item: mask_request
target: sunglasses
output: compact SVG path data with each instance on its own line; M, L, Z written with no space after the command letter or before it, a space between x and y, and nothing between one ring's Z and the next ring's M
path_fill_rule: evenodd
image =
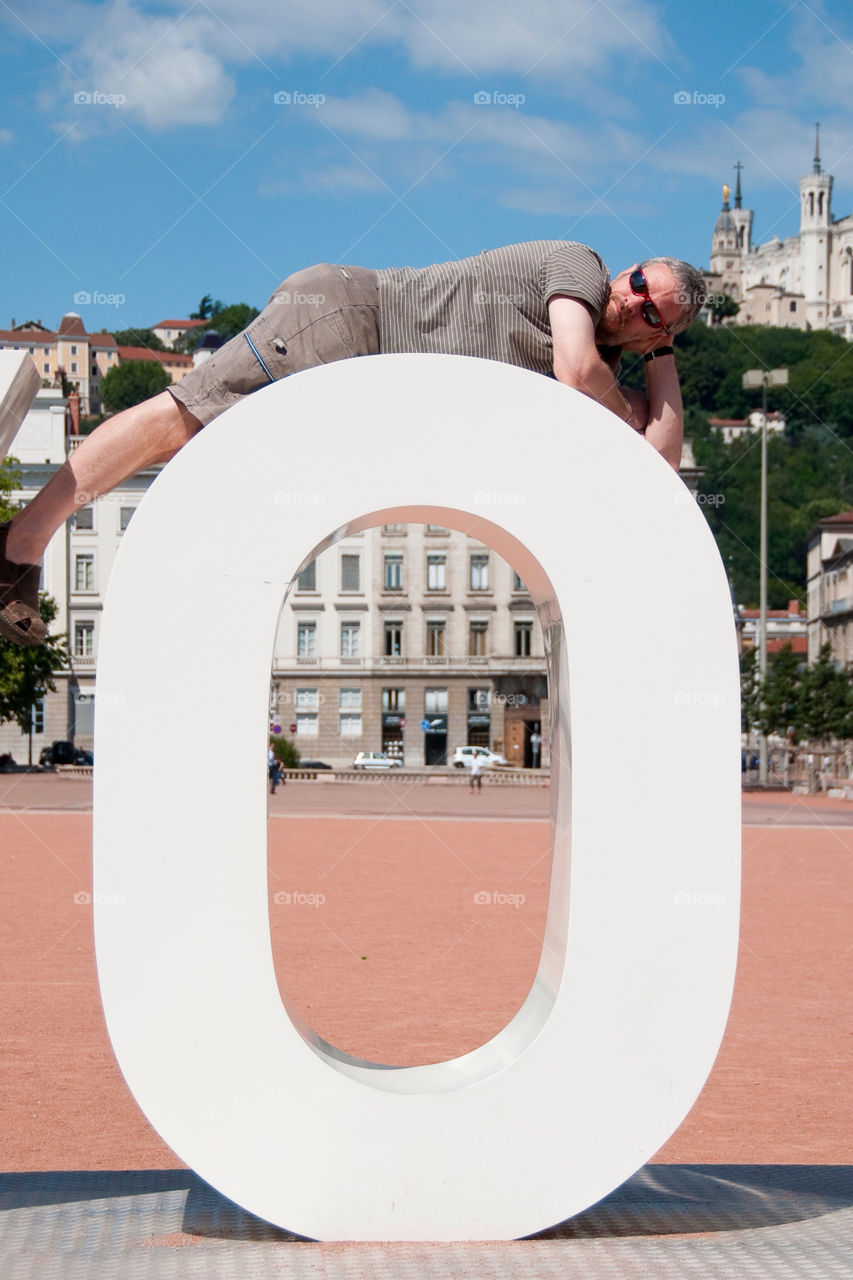
M646 299L641 308L641 312L644 322L654 329L661 329L668 332L667 327L664 323L659 310L650 297L648 286L642 269L638 267L629 275L629 284L633 293Z

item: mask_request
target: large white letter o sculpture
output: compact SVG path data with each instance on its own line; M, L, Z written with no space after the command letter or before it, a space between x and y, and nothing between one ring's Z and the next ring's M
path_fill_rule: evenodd
M108 1028L120 1066L142 1110L170 1146L211 1185L255 1214L305 1236L330 1240L509 1239L547 1228L599 1200L639 1168L678 1127L706 1080L724 1030L734 977L739 899L739 683L732 609L723 567L707 524L679 478L641 438L596 404L550 380L506 365L457 357L393 355L340 362L275 384L240 403L200 433L159 476L134 516L111 577L99 651L95 780L95 916L98 971ZM301 565L348 532L391 521L434 522L464 530L491 545L523 577L539 610L548 652L552 720L553 862L545 943L538 976L522 1009L495 1039L458 1060L394 1069L349 1058L290 1017L276 984L269 933L265 769L271 655L282 596ZM210 706L222 751L208 751Z

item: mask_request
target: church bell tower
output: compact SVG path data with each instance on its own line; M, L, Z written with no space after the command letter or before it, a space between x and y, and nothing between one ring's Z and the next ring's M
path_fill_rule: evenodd
M800 227L800 252L801 288L805 297L807 321L812 328L821 328L827 325L829 313L829 281L832 219L830 207L833 178L822 171L819 144L819 123L816 127L816 139L812 173L800 179L801 218Z

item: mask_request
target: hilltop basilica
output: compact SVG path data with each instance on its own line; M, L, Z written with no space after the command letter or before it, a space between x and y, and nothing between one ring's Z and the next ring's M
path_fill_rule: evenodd
M705 272L710 293L730 295L740 306L739 314L726 322L738 325L757 324L805 329L827 329L853 340L853 213L836 220L831 212L832 176L822 171L817 131L812 173L800 179L800 234L780 240L777 236L763 244L752 244L753 211L742 206L740 162L736 165L737 177L733 209L729 204L729 186L723 186L723 205L713 230L709 272Z

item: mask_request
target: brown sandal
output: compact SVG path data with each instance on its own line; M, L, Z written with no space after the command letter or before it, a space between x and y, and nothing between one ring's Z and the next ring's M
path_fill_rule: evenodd
M10 521L0 525L0 635L14 643L21 645L39 645L46 639L47 629L38 610L38 592L40 576L40 566L13 562L6 558L6 544Z

